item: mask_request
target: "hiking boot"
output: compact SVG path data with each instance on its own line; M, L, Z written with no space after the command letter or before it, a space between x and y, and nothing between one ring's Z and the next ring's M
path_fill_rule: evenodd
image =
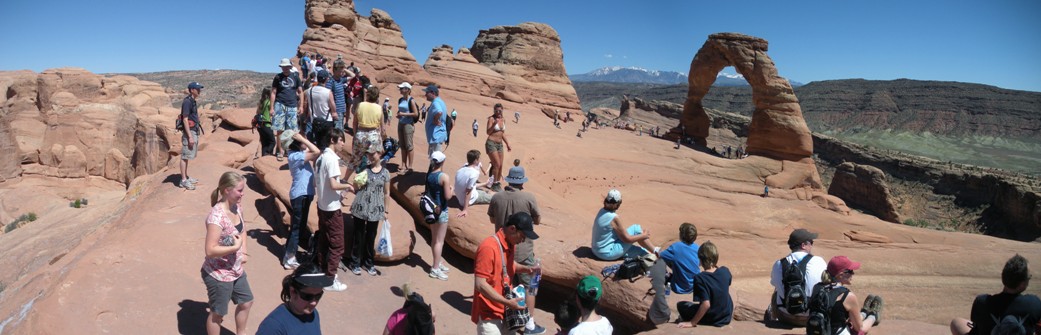
M874 316L875 320L873 325L875 326L879 325L882 311L883 307L883 301L880 296L872 295L868 295L865 301L864 308L864 312L869 316Z
M195 185L187 181L189 180L182 180L182 181L179 185L179 187L184 188L188 190L195 190Z
M377 276L379 273L376 268L375 266L372 266L367 269L368 274L372 276Z
M527 335L538 335L543 334L547 331L546 330L543 326L539 325L536 324L534 328L529 330L530 329L525 329L524 334Z
M430 278L433 278L438 279L443 281L447 281L448 280L448 276L444 273L438 269L432 269L428 274Z
M358 266L353 266L355 267L351 267L351 272L356 275L361 275L362 271L360 267Z
M447 275L449 273L450 269L442 263L440 265L439 263L438 269L443 273Z
M347 285L346 284L339 281L337 276L336 278L334 278L333 284L324 288L324 290L330 291L339 292L343 291L347 289Z

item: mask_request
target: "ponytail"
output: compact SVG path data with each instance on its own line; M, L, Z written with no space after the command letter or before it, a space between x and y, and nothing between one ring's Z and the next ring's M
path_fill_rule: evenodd
M244 177L240 174L234 171L228 171L221 175L219 180L218 187L212 191L210 199L211 199L211 207L217 204L221 197L221 190L237 186L241 182L244 180Z

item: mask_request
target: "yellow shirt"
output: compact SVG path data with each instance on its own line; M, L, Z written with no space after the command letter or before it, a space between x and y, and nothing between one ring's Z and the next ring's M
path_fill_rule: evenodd
M363 102L359 104L356 112L357 114L358 127L366 129L374 129L379 127L382 115L382 110L381 106L375 103Z

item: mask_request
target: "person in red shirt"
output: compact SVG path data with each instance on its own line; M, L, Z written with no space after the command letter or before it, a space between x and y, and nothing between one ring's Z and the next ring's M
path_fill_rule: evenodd
M514 261L514 246L528 239L536 240L538 237L533 228L534 221L528 212L519 212L510 216L502 228L498 229L494 235L483 240L476 251L474 270L475 281L474 290L474 296L471 313L471 319L477 326L477 334L481 335L510 333L503 321L506 308L518 310L525 309L520 305L522 298L507 299L503 294L505 287L513 287L510 282L516 271L532 273L537 270L537 266L525 266Z

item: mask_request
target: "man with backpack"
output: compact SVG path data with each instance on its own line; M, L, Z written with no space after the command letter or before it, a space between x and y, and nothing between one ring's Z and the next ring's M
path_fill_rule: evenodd
M796 229L789 236L788 243L791 253L774 263L771 273L771 284L776 290L769 308L768 321L779 321L796 326L806 326L808 305L814 286L821 281L821 274L826 270L827 264L822 257L811 255L814 240L819 236L804 229Z
M181 125L180 129L182 132L182 147L180 168L181 176L181 181L179 186L188 190L194 190L198 180L188 176L188 161L195 158L199 147L199 136L202 131L197 108L197 98L200 94L204 86L196 82L191 82L188 86L188 90L189 94L183 99L179 119Z
M300 77L291 72L292 66L288 58L282 58L279 64L281 71L272 80L272 90L270 98L274 103L271 108L270 114L274 116L273 122L271 127L275 132L276 137L279 137L284 130L297 130L298 104L303 93L302 84ZM276 146L276 157L281 162L284 155L284 150L280 146Z
M1041 301L1037 296L1029 294L1021 294L1027 289L1031 276L1029 272L1027 259L1017 254L1006 262L1001 275L1003 287L1002 291L994 295L984 294L977 296L972 305L970 317L971 321L963 318L954 318L949 326L953 335L977 334L982 335L995 333L1006 334L1038 334L1041 328Z

